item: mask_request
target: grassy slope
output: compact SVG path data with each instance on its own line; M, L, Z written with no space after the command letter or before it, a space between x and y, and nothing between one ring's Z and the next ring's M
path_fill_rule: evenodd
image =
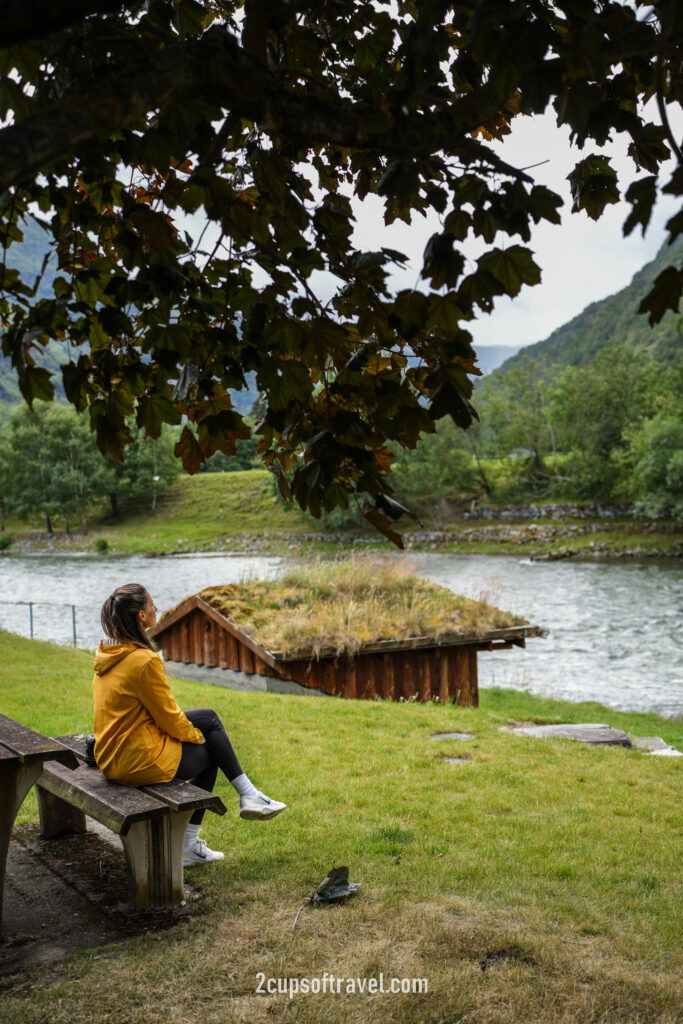
M146 936L32 971L30 988L22 977L9 981L0 995L0 1017L22 1024L44 1021L141 1022L323 1021L467 1022L474 1024L680 1021L680 796L681 762L613 748L591 748L569 741L538 741L500 733L500 725L515 721L605 721L638 735L658 735L683 748L683 721L613 712L594 704L575 705L503 691L484 691L480 710L242 693L176 680L173 688L182 707L213 705L226 723L243 763L259 786L291 805L285 815L266 825L239 821L233 793L223 780L217 787L232 812L221 819L208 814L204 833L210 844L226 851L226 861L192 877L205 890L205 912L168 934ZM2 711L50 734L89 729L91 661L89 655L0 633ZM429 996L355 996L265 997L254 994L258 970L271 977L372 976L429 977ZM296 911L333 862L350 864L351 878L364 883L360 895L345 906L303 911L295 936L289 931ZM468 730L477 734L471 743L431 740L436 730ZM481 961L503 949L510 958L482 972ZM20 821L37 820L33 795L20 811ZM471 764L447 765L443 755L471 754Z
M170 550L180 547L194 550L214 546L224 538L240 533L261 534L272 532L294 533L307 529L304 520L294 512L289 512L276 501L270 490L270 474L264 470L179 477L162 498L157 516L148 511L127 519L120 525L108 526L101 533L111 537L112 548L118 552L135 552L153 550Z
M173 551L229 549L238 545L290 543L298 534L324 531L324 525L312 522L297 507L285 508L274 498L270 486L270 474L263 469L230 473L202 474L194 477L182 476L164 494L155 513L143 511L117 522L105 519L91 522L91 533L86 537L76 534L69 538L58 532L53 543L55 550L92 550L97 537L105 538L114 553L124 554ZM617 552L638 549L645 554L654 548L663 555L681 545L683 531L667 532L661 524L610 520L549 522L544 525L555 530L555 536L538 536L531 521L515 522L466 521L448 518L439 513L433 517L424 516L426 530L442 529L463 537L448 545L464 553L507 553L523 554L561 551L569 547L590 557L591 543ZM9 520L5 531L14 537L13 551L18 552L29 541L33 550L49 546L37 520L28 531L25 524ZM416 527L408 520L401 528L410 533ZM571 534L575 527L580 531L579 537ZM385 543L379 535L374 535L379 543ZM58 519L54 527L62 527Z

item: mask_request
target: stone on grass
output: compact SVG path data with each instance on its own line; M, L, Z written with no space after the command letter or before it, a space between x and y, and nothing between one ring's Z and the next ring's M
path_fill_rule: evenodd
M646 753L661 756L683 756L682 752L673 747L668 744L660 737L636 737L632 740L634 746Z
M474 734L457 732L440 732L431 734L431 738L435 740L453 739L454 740L468 741L474 738Z
M516 735L545 738L565 738L577 740L589 744L614 745L631 748L632 744L625 732L604 724L586 723L584 724L572 724L542 725L518 727L511 730Z

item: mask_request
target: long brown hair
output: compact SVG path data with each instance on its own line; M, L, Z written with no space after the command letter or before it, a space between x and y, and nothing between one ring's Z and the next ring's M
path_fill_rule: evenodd
M129 643L156 651L157 647L146 634L137 613L146 607L149 595L145 587L135 582L118 587L104 602L101 612L101 623L106 636L119 643Z

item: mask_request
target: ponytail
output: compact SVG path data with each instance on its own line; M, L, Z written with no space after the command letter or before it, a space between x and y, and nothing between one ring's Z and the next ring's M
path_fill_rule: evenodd
M127 643L146 648L156 652L157 647L147 635L138 617L138 612L146 607L149 596L148 591L140 584L131 583L119 587L107 598L102 607L101 614L102 627L106 636L117 643Z

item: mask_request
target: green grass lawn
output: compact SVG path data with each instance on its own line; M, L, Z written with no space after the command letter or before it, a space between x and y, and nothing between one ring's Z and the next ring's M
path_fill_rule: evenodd
M144 936L39 968L5 983L0 993L0 1019L16 1022L247 1022L463 1022L467 1024L681 1022L681 761L617 748L593 748L571 741L526 739L500 730L513 722L605 721L635 735L658 735L683 750L683 721L611 711L596 704L576 705L503 690L483 690L480 709L245 693L174 679L172 687L182 707L213 706L225 722L243 765L260 788L290 806L272 823L241 822L234 793L223 779L217 788L230 810L224 818L207 814L203 833L211 846L225 851L224 862L192 873L204 896L199 914L169 932ZM91 723L90 655L0 633L1 711L49 735L89 730ZM428 995L256 995L258 971L269 977L313 978L327 971L338 977L428 977ZM295 934L290 931L296 912L333 863L350 865L350 878L364 885L347 905L303 909ZM432 740L435 731L471 731L471 742ZM38 820L33 794L20 810L19 822ZM449 765L447 756L470 755L466 765Z

